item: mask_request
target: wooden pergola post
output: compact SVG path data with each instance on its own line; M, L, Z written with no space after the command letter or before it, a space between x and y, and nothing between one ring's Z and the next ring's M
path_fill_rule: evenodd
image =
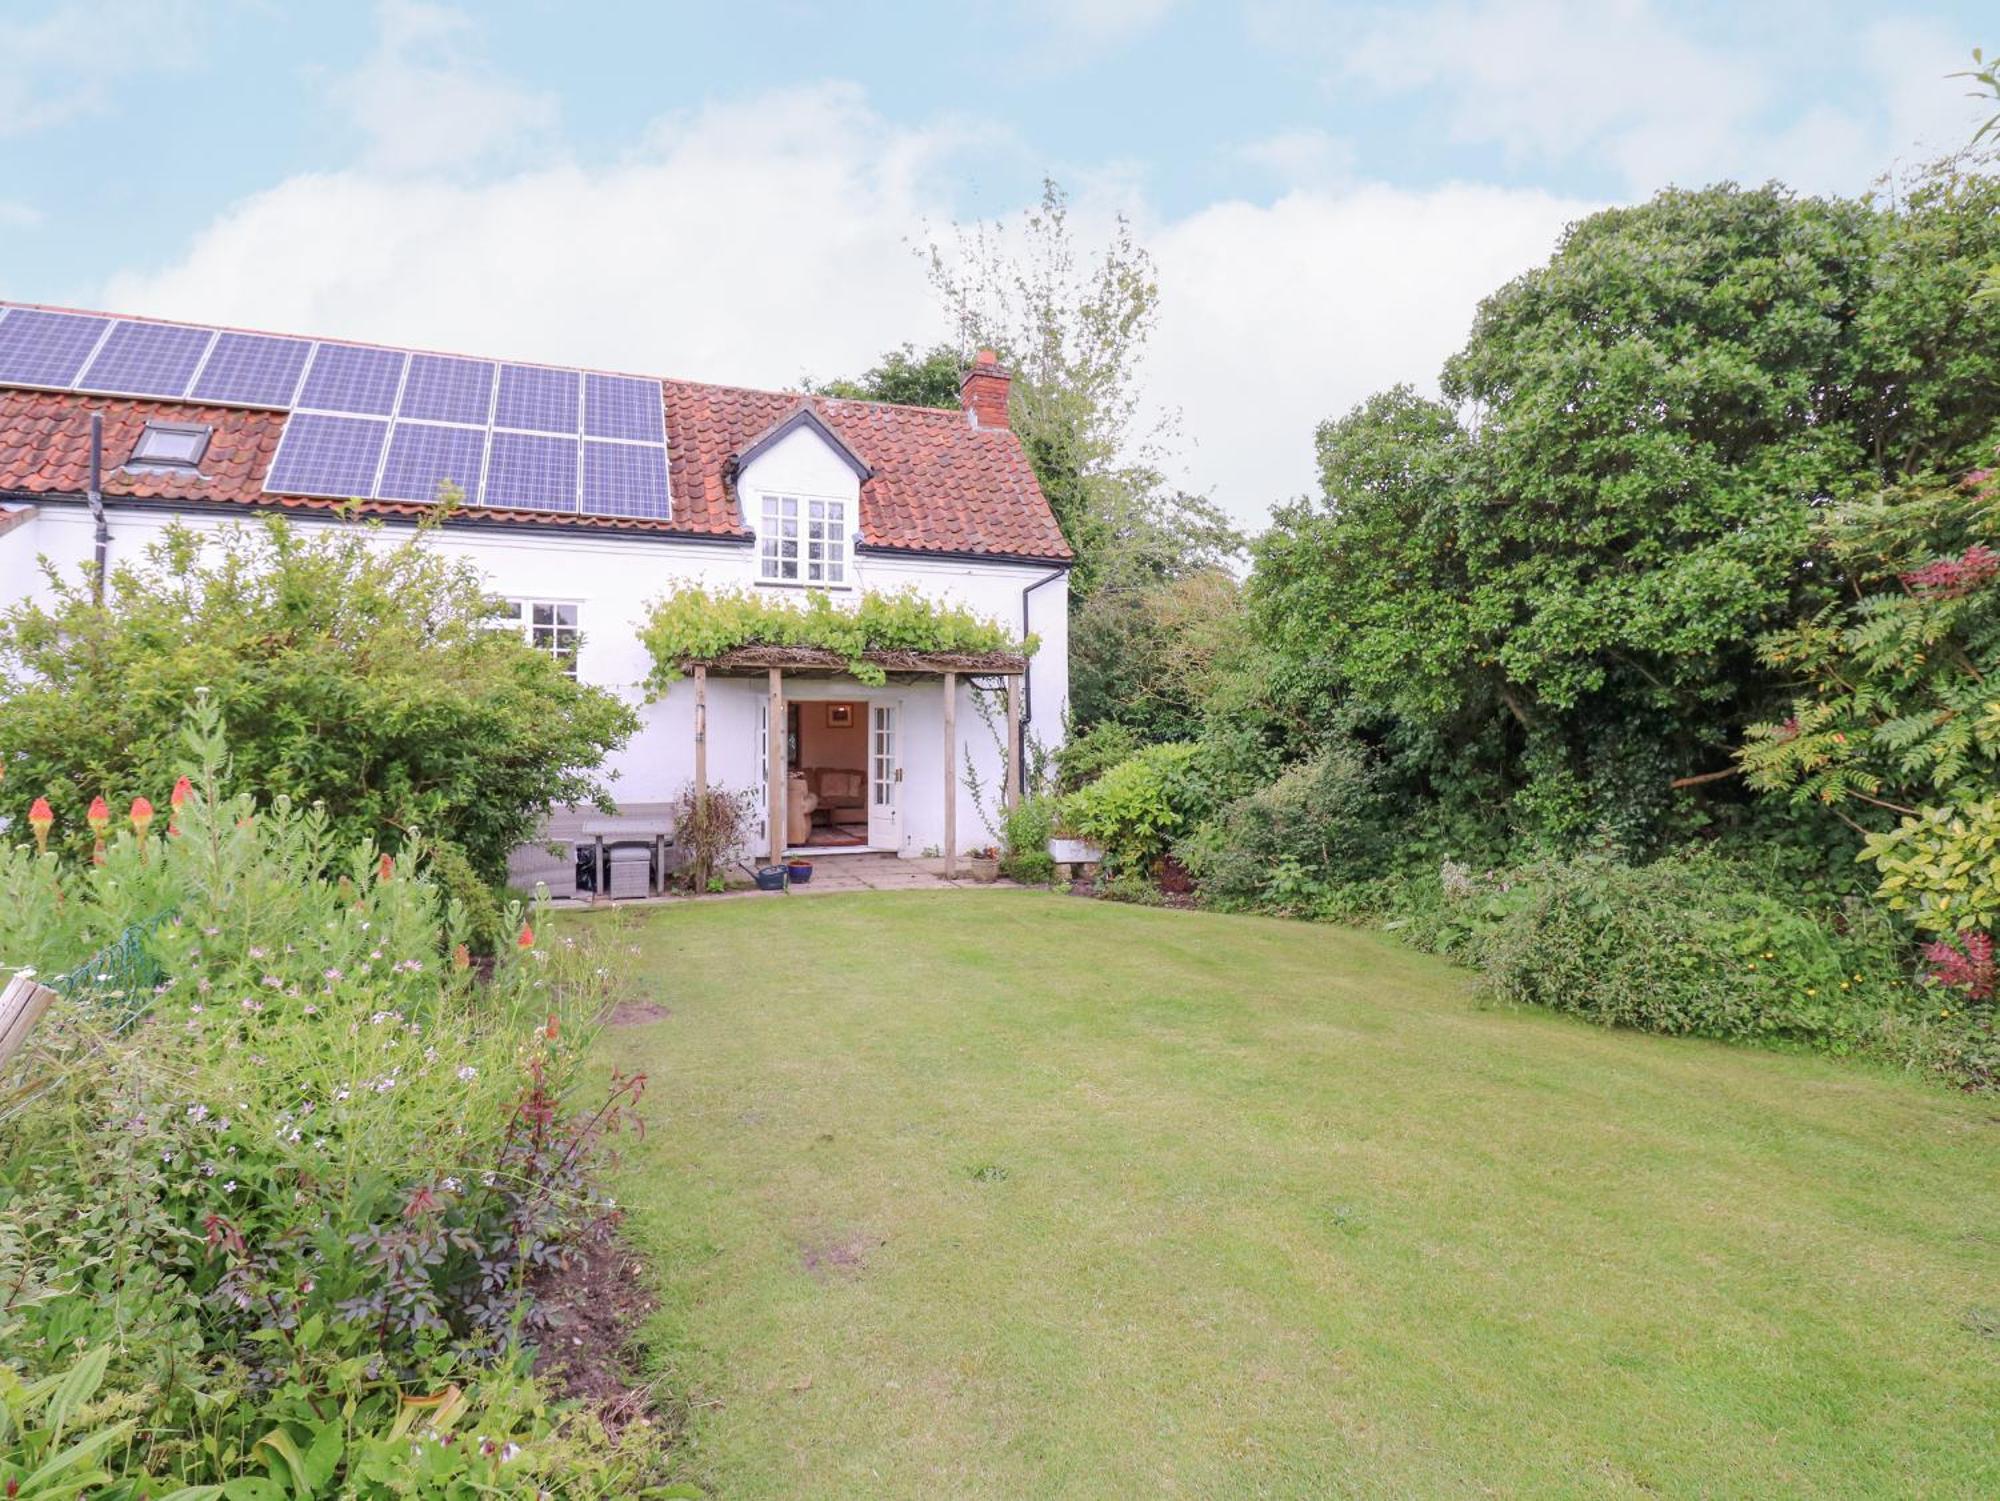
M1005 680L1005 696L1007 735L1007 749L1005 805L1009 810L1018 808L1022 800L1024 772L1022 764L1025 753L1025 746L1022 739L1020 718L1021 704L1020 677L1010 673Z
M944 775L944 847L945 875L947 879L955 878L957 854L956 841L957 767L955 719L958 673L948 670L944 674L944 730L945 752Z
M694 708L694 768L697 820L705 821L708 791L707 768L707 710L706 691L707 669L705 664L696 664L693 668L695 701Z
M786 842L785 804L786 782L786 721L781 669L772 666L769 670L768 791L769 855L771 864L781 863L784 857Z

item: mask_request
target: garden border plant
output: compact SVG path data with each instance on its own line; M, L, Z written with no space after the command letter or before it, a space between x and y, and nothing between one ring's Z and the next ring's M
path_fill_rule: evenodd
M207 793L227 780L219 712L205 705L187 731L193 774L161 830L142 801L122 831L101 820L90 862L20 844L0 850L0 888L25 905L5 958L58 970L135 927L160 972L146 1019L127 1037L107 1036L89 989L54 1006L16 1065L46 1090L0 1145L0 1388L15 1393L79 1368L113 1393L89 1406L91 1495L122 1501L183 1486L224 1486L231 1501L323 1494L444 1498L660 1495L661 1456L642 1429L612 1447L589 1412L557 1403L527 1370L541 1315L531 1291L616 1211L591 1185L608 1137L627 1123L644 1079L614 1075L591 1104L580 1069L613 984L606 953L589 939L538 937L539 907L506 912L513 938L487 971L471 961L466 908L427 877L419 850L397 855L340 842L320 810ZM80 1046L93 1049L90 1068L64 1068ZM0 1480L16 1461L0 1434Z

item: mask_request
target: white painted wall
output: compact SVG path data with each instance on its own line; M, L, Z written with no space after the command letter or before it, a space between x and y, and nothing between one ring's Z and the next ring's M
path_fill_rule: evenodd
M583 638L578 667L581 680L609 688L640 709L642 729L612 763L614 795L623 803L666 801L693 777L693 685L683 680L658 701L646 704L643 685L650 664L636 634L650 604L679 583L695 581L713 588L760 588L755 547L535 530L480 530L459 526L433 533L428 546L475 564L500 596L576 603ZM903 852L914 855L943 844L942 687L936 682L876 689L845 679L788 682L793 697L864 699L891 695L904 700ZM850 557L851 590L894 591L908 587L967 607L1018 634L1022 629L1023 588L1053 571L1040 565L858 555ZM46 593L36 560L45 556L73 577L92 555L92 522L81 504L47 503L34 519L0 536L0 598L17 599ZM1033 663L1028 703L1035 737L1057 744L1067 704L1067 581L1059 576L1031 596L1028 628L1042 639ZM710 686L709 774L712 784L762 788L764 771L757 761L757 704L767 694L763 682L717 679ZM750 483L859 501L856 476L811 433L798 432L774 447L743 475L745 504L755 506ZM164 506L111 505L112 565L135 558L174 518ZM961 762L970 757L986 785L997 790L1001 777L1000 750L972 707L970 689L961 684L958 717ZM994 842L961 780L956 824L961 850ZM180 518L201 532L235 524L232 518L199 513ZM384 528L388 545L408 538L407 528ZM302 527L339 524L298 517Z

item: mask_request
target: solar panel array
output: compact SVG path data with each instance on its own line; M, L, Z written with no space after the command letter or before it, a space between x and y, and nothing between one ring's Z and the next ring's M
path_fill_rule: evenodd
M117 396L284 410L289 415L264 486L267 493L429 502L450 484L468 505L663 520L671 515L661 384L642 378L0 304L0 383Z

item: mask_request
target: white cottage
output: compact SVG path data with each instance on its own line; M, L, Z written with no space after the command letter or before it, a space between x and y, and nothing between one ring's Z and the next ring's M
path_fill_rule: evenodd
M431 535L431 545L476 564L527 639L642 708L643 729L614 761L614 795L636 829L699 776L712 786L755 790L763 816L756 853L866 851L952 856L993 841L986 822L1006 782L1006 743L1057 738L1067 701L1067 546L1007 419L1009 374L983 352L962 385L962 412L832 399L0 303L0 597L24 598L43 588L41 558L66 571L138 552L172 520L209 528L270 508L308 524L336 525L335 507L412 527L448 480L466 499ZM642 688L650 664L637 634L649 605L677 585L854 594L915 588L1041 641L1033 658L902 660L874 687L809 654L740 653L707 665L650 705ZM517 853L516 876L545 878L560 895L608 876L615 892L633 878L530 848ZM593 842L593 814L552 809L551 839Z

